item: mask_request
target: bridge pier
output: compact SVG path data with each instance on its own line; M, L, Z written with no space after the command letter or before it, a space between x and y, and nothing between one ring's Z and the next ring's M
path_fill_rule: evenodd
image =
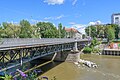
M78 61L80 58L80 53L78 52L69 52L67 57L65 61L70 62L78 62Z
M77 42L75 42L75 51L78 51Z
M76 52L80 51L78 49L78 43L76 39L75 41L73 51L78 51Z

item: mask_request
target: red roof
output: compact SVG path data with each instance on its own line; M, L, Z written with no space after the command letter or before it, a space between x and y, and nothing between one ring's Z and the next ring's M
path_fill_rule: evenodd
M66 33L67 32L72 32L70 31L77 32L79 31L73 28L65 28Z

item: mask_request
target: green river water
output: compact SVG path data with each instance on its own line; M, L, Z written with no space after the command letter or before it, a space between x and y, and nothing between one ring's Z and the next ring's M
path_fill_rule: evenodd
M58 80L120 80L120 56L114 56L98 55L83 54L79 57L81 57L81 59L88 60L94 62L98 65L98 68L89 68L85 66L82 65L78 67L78 66L73 63L67 62L63 62L58 64L58 62L53 62L47 65L44 65L46 66L42 68L43 70L49 68L51 68L46 71L46 72L41 75L40 77L43 76L47 76L49 79L50 80L55 76L57 79Z

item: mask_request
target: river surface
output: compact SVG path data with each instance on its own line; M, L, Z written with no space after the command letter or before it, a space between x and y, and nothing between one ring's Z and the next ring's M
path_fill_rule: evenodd
M46 76L50 79L48 80L51 80L54 76L58 79L56 80L120 80L120 56L110 56L100 55L96 55L82 54L81 57L81 59L88 60L93 62L97 64L98 66L98 68L94 69L96 68L89 68L86 66L82 66L84 65L79 66L79 67L73 63L67 62L52 62L40 68L43 70L44 73L39 77Z

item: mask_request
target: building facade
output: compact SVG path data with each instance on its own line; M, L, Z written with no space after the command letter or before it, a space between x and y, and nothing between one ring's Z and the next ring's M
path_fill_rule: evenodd
M82 33L81 33L77 30L73 28L65 28L66 33L65 36L67 38L75 38L82 39Z
M115 13L117 14L112 14L111 18L111 22L112 24L116 24L120 25L120 13Z

